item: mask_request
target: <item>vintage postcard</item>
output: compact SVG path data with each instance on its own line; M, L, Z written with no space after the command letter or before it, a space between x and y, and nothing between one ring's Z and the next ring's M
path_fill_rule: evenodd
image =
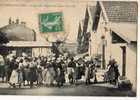
M86 96L129 97L137 97L137 42L138 18L138 1L135 0L131 1L126 0L118 1L73 0L0 0L0 95L23 95L38 96Z

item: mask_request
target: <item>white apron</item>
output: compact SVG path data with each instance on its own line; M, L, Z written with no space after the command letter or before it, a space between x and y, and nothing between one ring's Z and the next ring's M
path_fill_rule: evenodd
M13 70L10 78L10 83L15 84L19 83L18 82L18 74L16 70Z

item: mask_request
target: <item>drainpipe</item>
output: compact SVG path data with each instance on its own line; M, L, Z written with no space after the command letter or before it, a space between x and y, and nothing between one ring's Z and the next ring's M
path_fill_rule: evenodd
M34 37L33 35L34 39L32 40L36 41L36 34L35 30L31 30L33 31L33 33Z

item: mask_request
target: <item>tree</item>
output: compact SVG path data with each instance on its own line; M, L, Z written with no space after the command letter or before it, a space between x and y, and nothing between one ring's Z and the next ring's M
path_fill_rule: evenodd
M6 36L3 32L0 31L0 44L4 44L9 42L8 38Z

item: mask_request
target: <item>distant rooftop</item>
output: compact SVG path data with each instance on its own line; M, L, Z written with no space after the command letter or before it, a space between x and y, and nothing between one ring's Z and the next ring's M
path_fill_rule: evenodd
M104 7L107 14L107 16L109 20L109 21L114 22L128 22L133 23L137 22L138 11L138 7L137 2L131 1L102 1Z
M0 32L4 34L5 34L5 35L8 39L10 41L34 41L35 39L35 31L34 30L27 27L25 22L23 22L19 23L19 20L16 20L16 22L10 20L12 19L9 19L9 20L9 24L5 26L0 28Z
M8 47L50 47L53 45L51 43L38 41L17 41L19 42L15 41L11 41L5 45Z

